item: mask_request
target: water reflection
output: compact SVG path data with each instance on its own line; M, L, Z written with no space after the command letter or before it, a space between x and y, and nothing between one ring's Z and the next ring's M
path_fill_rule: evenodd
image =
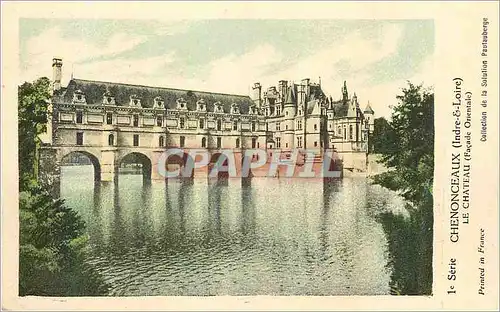
M277 179L253 178L251 183L242 185L240 180L228 179L224 184L197 178L188 182L178 181L142 183L142 177L133 175L121 176L118 184L86 185L79 182L83 168L72 168L63 171L62 195L70 206L78 210L87 222L92 251L92 261L112 287L112 295L364 295L385 294L389 292L389 273L387 269L387 243L382 228L375 220L375 214L388 207L400 209L398 204L382 205L372 202L384 199L387 203L392 195L383 189L371 186L365 179L347 179L327 182Z

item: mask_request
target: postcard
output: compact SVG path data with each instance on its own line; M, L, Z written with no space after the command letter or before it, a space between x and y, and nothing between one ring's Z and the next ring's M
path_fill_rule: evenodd
M5 2L2 6L2 307L7 310L375 310L498 310L498 304L498 113L498 16L499 2L296 2L234 2Z

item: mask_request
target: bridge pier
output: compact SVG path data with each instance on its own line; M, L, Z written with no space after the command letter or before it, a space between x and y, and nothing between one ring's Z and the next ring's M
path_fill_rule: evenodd
M151 180L163 180L166 178L159 173L159 166L158 168L160 158L165 151L163 150L159 150L157 151L153 151L151 157Z
M114 181L117 182L118 176L118 166L119 168L117 150L118 149L115 148L111 149L101 150L100 171L100 180L104 182L110 182Z

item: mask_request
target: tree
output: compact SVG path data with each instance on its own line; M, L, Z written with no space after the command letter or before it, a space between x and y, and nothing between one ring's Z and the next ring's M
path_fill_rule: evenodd
M50 97L50 80L43 76L32 83L26 82L18 87L18 129L19 151L18 157L20 178L18 183L21 191L33 184L37 177L38 152L38 148L40 144L39 135L47 130L47 110Z
M402 294L430 294L432 290L432 259L433 237L433 205L432 190L434 166L434 93L430 90L408 83L408 87L402 90L402 95L398 95L399 104L393 110L390 122L379 121L379 132L376 139L378 152L382 155L381 162L391 170L374 177L375 183L400 193L408 202L409 219L400 215L386 214L381 216L382 223L388 236L390 253L392 254L393 278L393 285Z
M87 243L87 237L84 232L85 225L77 213L65 206L62 200L54 200L47 192L34 188L34 189L20 193L20 238L19 295L67 296L76 295L99 295L105 293L107 289L100 276L84 261Z
M395 133L392 129L388 121L383 117L374 119L374 130L371 136L372 151L375 153L384 154L390 153L394 152L390 149L396 147L396 144L393 144L397 138Z
M19 175L20 190L19 199L20 230L19 269L19 295L46 295L59 296L82 295L97 295L106 293L108 287L102 280L101 276L91 267L85 263L87 240L84 230L85 224L77 213L64 205L62 200L52 198L47 191L40 188L37 178L39 135L47 130L47 111L50 95L50 81L46 78L41 78L32 83L26 82L18 87Z

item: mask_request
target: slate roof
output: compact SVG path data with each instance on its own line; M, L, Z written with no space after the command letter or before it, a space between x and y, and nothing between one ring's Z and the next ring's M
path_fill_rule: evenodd
M71 79L67 87L59 96L59 101L68 102L72 102L74 91L81 90L84 94L88 104L101 104L104 92L109 91L115 100L117 106L128 106L130 101L130 96L135 95L141 100L142 107L147 108L152 108L154 103L154 99L159 96L163 99L167 109L175 109L177 99L182 98L186 101L188 110L196 110L196 102L200 99L204 99L208 111L214 111L214 102L221 102L224 108L224 112L229 113L231 104L235 103L239 104L241 113L246 114L253 103L249 96L218 93L170 88L136 85L120 83L96 81L77 79Z
M332 103L332 107L334 112L334 116L337 117L343 117L347 116L348 107L348 103L344 103L344 101L343 100L339 100L337 101L333 101Z
M371 107L370 103L368 101L368 103L364 111L364 113L373 114L374 114L374 112L372 108Z

